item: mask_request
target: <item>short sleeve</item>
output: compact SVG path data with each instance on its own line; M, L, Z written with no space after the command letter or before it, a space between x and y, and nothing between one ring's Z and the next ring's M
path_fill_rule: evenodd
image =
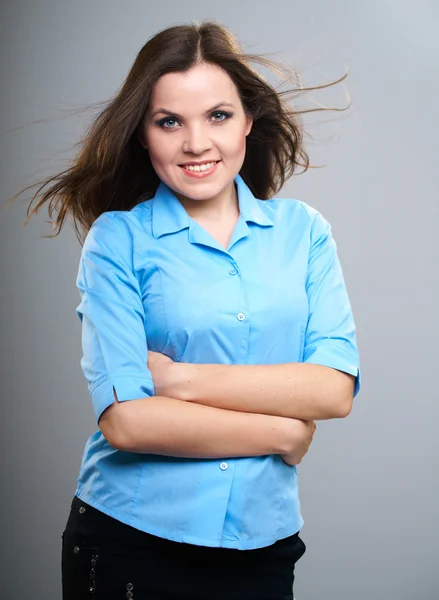
M105 409L114 402L113 387L120 402L154 395L154 387L151 373L147 366L148 354L141 289L133 268L133 242L129 224L119 213L111 212L102 215L94 222L84 242L78 271L77 284L81 300L76 312L82 324L82 352L81 366L88 385L97 422Z
M337 253L336 243L333 238L330 223L316 210L311 225L311 233L309 259L306 283L306 291L308 296L309 314L305 333L303 362L318 364L336 369L356 376L354 397L359 393L361 378L358 349L356 339L356 328L341 266Z

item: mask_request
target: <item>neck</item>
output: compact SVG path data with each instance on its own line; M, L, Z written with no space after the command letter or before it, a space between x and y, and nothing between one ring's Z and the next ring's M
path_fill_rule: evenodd
M190 217L196 220L215 221L215 222L226 221L230 219L235 219L239 214L239 204L236 186L233 181L230 186L224 190L216 197L206 200L194 200L186 197L180 194L176 194L181 203Z

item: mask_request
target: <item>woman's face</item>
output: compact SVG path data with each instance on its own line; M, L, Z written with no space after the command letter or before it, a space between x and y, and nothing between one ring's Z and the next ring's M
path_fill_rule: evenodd
M154 86L140 138L142 143L148 150L152 164L159 178L179 195L192 200L207 200L221 197L232 189L234 179L239 172L244 161L246 148L246 137L251 130L252 119L245 114L236 88L229 75L216 65L202 63L185 72L175 72L162 75Z

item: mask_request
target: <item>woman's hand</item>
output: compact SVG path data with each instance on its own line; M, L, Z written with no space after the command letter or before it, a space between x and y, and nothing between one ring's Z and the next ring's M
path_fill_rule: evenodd
M287 454L282 454L280 455L283 461L289 465L296 465L300 463L307 452L312 441L316 428L316 423L313 421L306 421L294 419L291 419L291 425L292 447L291 451Z
M155 391L155 395L168 397L167 391L173 381L173 368L177 363L167 356L159 352L148 351L148 358L147 365L152 375Z

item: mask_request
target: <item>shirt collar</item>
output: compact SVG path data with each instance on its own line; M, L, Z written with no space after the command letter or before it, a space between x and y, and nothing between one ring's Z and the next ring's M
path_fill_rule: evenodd
M157 238L165 234L175 233L191 226L192 220L172 190L164 182L160 182L155 195L152 200L152 229L154 237ZM234 180L237 186L237 190L240 214L242 218L245 222L252 222L258 225L265 226L273 226L273 221L261 207L258 201L244 181L242 177L238 174Z

